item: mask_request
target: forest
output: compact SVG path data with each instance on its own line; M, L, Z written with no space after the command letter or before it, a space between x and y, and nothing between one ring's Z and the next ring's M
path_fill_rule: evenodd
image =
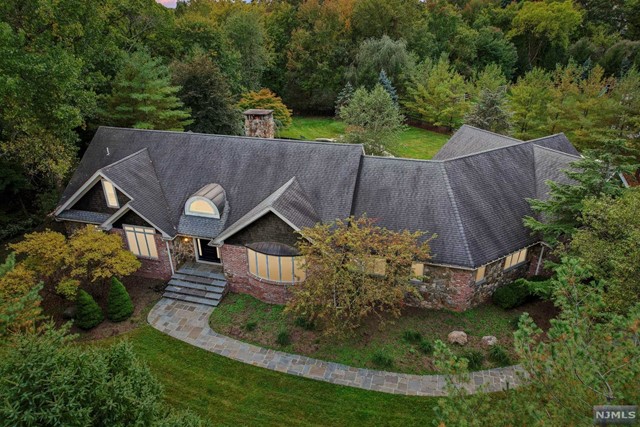
M597 148L605 141L620 140L633 149L640 139L640 0L520 1L494 0L270 0L249 2L216 0L179 1L176 9L168 9L152 0L6 0L0 3L0 199L0 241L34 228L56 205L61 191L98 126L103 125L227 134L242 134L242 107L275 107L278 126L286 127L292 114L333 116L353 96L376 98L378 83L390 95L397 120L409 119L450 132L466 123L526 140L563 131L580 150ZM363 134L349 142L362 142L372 134ZM353 119L369 123L369 117Z

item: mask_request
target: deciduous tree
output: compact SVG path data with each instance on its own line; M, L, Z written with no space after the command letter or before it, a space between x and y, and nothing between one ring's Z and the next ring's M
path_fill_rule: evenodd
M264 88L256 92L248 92L243 94L241 99L238 104L239 109L242 111L249 109L268 109L273 110L274 119L278 128L285 128L292 124L292 111L287 108L280 97L279 97L269 89Z

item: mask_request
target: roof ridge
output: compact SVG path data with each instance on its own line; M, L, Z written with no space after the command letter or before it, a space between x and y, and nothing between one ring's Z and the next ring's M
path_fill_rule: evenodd
M457 224L459 233L460 233L462 239L466 254L469 260L471 266L474 266L474 262L471 253L470 246L468 242L463 223L462 222L459 210L450 182L446 168L446 164L442 163L443 180L453 208L455 220Z
M313 141L309 140L300 140L284 138L266 138L235 135L207 134L207 133L164 130L146 129L127 128L108 126L101 126L98 128L112 129L137 132L145 132L166 133L198 136L219 137L248 140L255 140L263 142L267 141L288 142L323 145L342 146L352 146L364 148L363 144L356 144L336 142Z
M401 157L390 157L384 156L366 155L361 156L364 158L368 158L386 160L409 161L413 162L428 163L432 163L436 164L438 163L442 163L447 160L422 159L418 159Z
M470 125L466 124L463 124L458 130L458 131L464 127L470 128L479 131L493 135L521 142L527 142L507 135L505 135L490 131Z
M454 157L441 160L442 162L446 162L479 155L494 151L501 150L518 146L522 146L531 143L528 141L520 141L516 143L499 147L496 147L488 149L473 153L466 154L459 156Z
M145 151L147 151L148 155L148 151L147 147L145 147L118 160L114 162L104 166L98 169L98 171L102 171L103 169L111 167L121 163L132 158Z
M583 157L581 156L577 156L573 154L567 153L563 151L558 150L543 146L533 143L532 145L537 148L539 149L543 149L558 154L577 159L581 159ZM532 141L528 141L526 142L530 142Z
M566 137L566 133L565 135L564 132L560 132L558 133L557 133L549 135L536 138L525 141L528 142L533 142L541 140L550 138L556 136L562 135Z

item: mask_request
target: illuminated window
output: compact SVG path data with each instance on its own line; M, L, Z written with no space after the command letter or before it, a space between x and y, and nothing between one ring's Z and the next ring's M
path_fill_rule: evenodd
M505 270L517 265L526 262L527 248L525 248L521 250L512 254L511 254L505 258L505 262L504 267Z
M110 182L102 179L102 184L106 202L108 207L113 208L120 208L116 192L114 185Z
M127 225L123 225L123 226L130 251L139 257L143 257L157 259L158 255L155 240L155 230L151 228Z
M413 263L412 266L412 273L414 277L415 278L421 280L422 276L424 276L424 264L422 263Z
M260 278L266 279L270 281L291 283L304 280L306 276L302 262L302 257L296 256L279 256L262 254L247 247L247 254L250 273Z
M185 214L187 215L214 218L220 218L220 214L217 208L212 201L201 197L192 197L186 202L185 207Z
M478 282L484 281L485 275L486 266L480 266L476 271L475 281Z

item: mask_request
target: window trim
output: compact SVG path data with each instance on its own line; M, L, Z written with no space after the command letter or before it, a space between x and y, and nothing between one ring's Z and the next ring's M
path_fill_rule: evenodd
M297 279L296 273L301 273L296 268L296 259L301 257L299 256L281 256L265 254L246 247L246 254L247 258L248 272L251 276L261 280L265 280L273 283L294 284L305 279ZM291 258L291 281L282 280L282 258ZM260 267L258 255L265 256L265 276L260 275ZM270 278L271 274L271 268L275 267L277 265L277 273L278 279Z
M522 249L512 253L508 255L505 259L503 266L503 271L508 271L521 266L527 262L528 246ZM522 261L519 260L522 255Z
M158 260L159 258L158 248L155 241L156 230L154 228L124 224L122 226L130 253L131 252L139 258L154 260ZM144 244L149 255L142 255L140 249L141 248L139 235L144 235ZM134 251L130 243L129 237L127 233L132 233L132 236L135 241L137 247L137 251ZM147 236L151 236L153 240L154 249L156 256L152 256L151 248L148 241Z
M117 191L113 183L103 178L101 181L106 204L110 208L120 208L120 204L118 198ZM108 186L112 191L115 202L112 204L109 199L109 191Z
M184 211L185 215L202 217L209 218L220 219L220 213L218 207L210 200L204 197L198 196L192 196L187 200L185 204ZM210 207L212 211L211 213L201 212L191 210L191 204L198 201L206 203Z

